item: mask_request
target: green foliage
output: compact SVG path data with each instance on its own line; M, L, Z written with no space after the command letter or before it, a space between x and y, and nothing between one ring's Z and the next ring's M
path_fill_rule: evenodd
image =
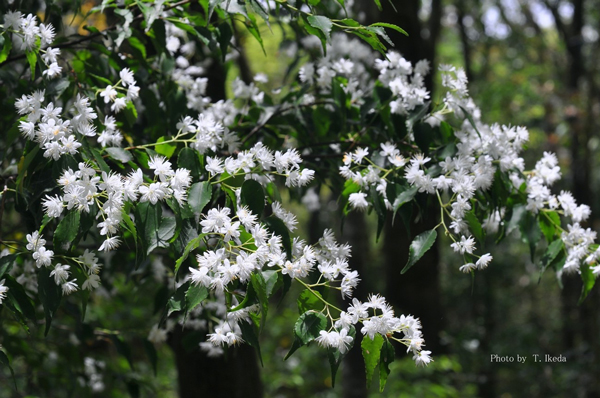
M409 270L433 245L437 237L437 233L435 229L433 229L422 233L416 236L413 240L409 248L409 257L407 263L401 272L403 274Z
M362 339L361 347L363 356L365 363L365 368L367 384L367 387L369 387L373 378L373 374L378 365L380 361L381 351L384 344L384 339L380 334L375 334L373 339L367 336Z

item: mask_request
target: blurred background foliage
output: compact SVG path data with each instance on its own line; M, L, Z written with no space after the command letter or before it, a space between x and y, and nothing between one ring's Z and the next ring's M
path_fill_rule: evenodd
M363 377L350 355L333 390L326 354L315 345L299 351L287 361L282 361L291 344L291 330L298 314L290 293L271 317L271 325L260 338L265 362L261 372L265 397L600 397L600 324L598 288L581 305L577 305L580 281L560 280L551 271L541 274L539 264L531 261L527 248L515 235L496 246L488 241L495 263L473 279L459 272L460 258L450 255L447 242L438 242L438 265L426 261L417 265L433 285L439 307L428 306L432 314L419 312L412 315L437 318L437 327L425 324L424 331L434 330L434 361L427 369L416 368L410 358L397 359L385 392L379 394L374 386L367 391ZM600 228L598 192L600 188L599 155L600 72L597 57L599 53L600 5L597 0L392 0L399 12L395 13L387 3L379 13L369 0L346 1L360 19L393 21L409 32L410 37L391 36L401 51L413 62L424 55L433 61L434 70L442 62L464 67L469 77L471 94L482 110L484 122L527 126L532 136L526 156L530 167L544 150L557 151L565 177L560 188L573 190L577 200L593 207L591 227ZM34 373L16 356L13 363L19 388L35 396L66 396L56 386L72 386L72 396L120 397L141 388L141 396L176 397L178 386L174 355L168 345L160 346L155 376L142 340L134 340L128 352L120 352L116 331L125 336L152 326L156 284L144 277L148 270L140 270L130 274L121 269L107 287L117 293L110 299L90 303L86 317L90 325L100 318L111 330L73 330L56 326L45 340L41 335L28 335L19 328L5 332L23 337L6 351L20 351L43 362L43 371ZM362 268L363 285L393 291L405 288L385 278L387 270L395 265L398 274L406 258L395 258L396 264L390 264L384 241L375 242L375 215L355 215L360 220L347 220L343 230L336 214L337 204L321 191L321 210L310 213L300 202L293 211L300 216L304 236L310 240L314 230L335 226L336 231L352 242L359 228L363 239L354 252L368 264ZM238 45L245 55L225 65L227 95L231 98L230 84L238 75L268 74L270 90L282 90L297 77L298 65L294 63L295 32L284 24L268 26L260 24L265 52L250 35L239 30ZM80 385L79 379L89 380L94 368L103 373L104 391L96 393ZM68 2L62 2L64 27L81 33L82 17L68 12ZM22 396L14 391L8 369L3 367L0 374L0 397ZM524 364L490 362L491 354L528 357ZM533 362L533 354L566 356L566 363ZM61 339L79 340L81 349L66 352ZM431 303L430 290L424 289L413 300ZM123 259L105 259L107 266L119 271ZM72 9L90 9L94 2L72 3ZM84 21L101 29L107 23L101 18ZM85 367L84 356L100 361ZM438 81L430 82L434 100ZM68 307L64 310L77 314L80 309ZM407 246L409 242L398 239L395 244ZM5 230L15 220L5 219ZM92 339L90 333L101 334Z

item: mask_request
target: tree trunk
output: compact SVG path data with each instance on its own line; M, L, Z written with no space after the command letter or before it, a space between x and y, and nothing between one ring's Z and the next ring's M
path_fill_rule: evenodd
M436 225L435 217L430 217L413 224L410 236L399 219L392 227L391 220L386 224L383 248L386 265L386 297L393 306L404 313L413 315L420 318L423 325L423 330L428 349L437 354L442 350L439 338L443 323L443 311L441 305L439 279L439 250L435 244L416 265L402 276L400 272L408 258L408 249L413 237L420 233L432 228ZM442 7L441 0L432 0L429 19L424 23L419 16L421 0L394 1L397 13L388 2L381 2L384 10L380 11L368 0L362 3L362 8L366 14L366 23L381 22L396 24L408 32L409 38L395 31L389 32L396 49L413 64L423 59L429 60L434 71L435 69L435 51L440 32ZM421 210L424 215L429 213L438 214L436 205L432 204ZM426 88L433 93L433 72L425 80Z
M170 344L174 352L176 364L178 371L179 393L180 398L262 398L263 390L255 349L246 344L233 348L228 349L223 357L210 358L198 349L188 352L181 343L189 331L184 331L178 324L172 334Z
M343 235L352 246L352 256L349 263L351 269L358 271L361 280L354 292L354 296L360 300L365 301L370 290L369 287L371 278L378 277L376 273L368 269L369 260L371 257L369 250L370 242L373 237L369 233L364 214L356 211L350 213L345 221ZM353 349L349 351L343 362L342 377L342 398L366 398L368 395L366 386L365 371L365 367L361 349L362 334L358 329Z
M218 358L209 358L198 348L191 352L187 352L182 345L183 340L189 332L177 325L170 338L169 343L174 353L178 376L180 398L232 398L236 397L251 398L263 398L263 389L257 357L254 349L246 344L227 350L226 356ZM208 82L207 95L215 102L226 97L225 90L225 84L226 78L223 65L220 60L214 59L207 71Z

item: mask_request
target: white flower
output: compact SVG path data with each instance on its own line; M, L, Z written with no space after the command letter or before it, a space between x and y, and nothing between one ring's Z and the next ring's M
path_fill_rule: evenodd
M120 97L115 99L113 104L111 106L111 111L118 113L122 110L126 108L127 104L127 101L125 97Z
M425 366L429 364L432 360L430 356L431 352L431 351L424 350L418 352L414 354L413 359L417 365L421 366Z
M63 265L59 263L55 266L54 270L50 273L50 276L54 276L55 283L58 285L65 283L68 278L70 274L68 270L70 269L70 265Z
M469 263L462 265L459 269L461 272L468 273L477 268L477 266L473 263Z
M468 239L463 235L460 242L456 242L451 244L451 246L455 252L459 252L461 254L467 253L472 254L475 248L475 242L473 237L471 235Z
M4 17L4 29L7 30L11 29L18 30L19 30L23 20L22 13L18 11L7 11L7 12Z
M4 285L5 281L4 278L1 282L0 280L0 305L6 297L6 293L8 292L9 288L5 286Z
M55 32L54 27L50 24L46 25L42 23L39 28L39 36L41 39L41 45L44 46L53 42L55 36Z
M140 87L137 86L133 84L132 84L128 87L126 97L129 101L139 98Z
M174 173L171 167L171 163L163 156L155 156L150 158L148 165L150 169L154 170L154 174L159 177L162 182L165 182L168 176L172 176Z
M87 280L83 283L82 288L82 289L87 290L92 290L98 288L100 284L100 277L96 274L93 274L89 275Z
M42 266L49 266L51 263L54 252L51 250L46 250L45 247L39 247L36 252L34 252L32 256L36 260L36 264L38 268Z
M206 169L210 174L212 176L223 173L224 169L222 160L218 158L208 156L206 159Z
M369 204L366 199L366 193L358 192L360 193L354 193L350 194L349 198L349 202L352 207L352 208L362 210L368 208Z
M49 65L47 69L43 71L43 75L48 77L49 78L53 78L60 75L62 70L62 68L55 62L54 62Z
M154 325L151 330L149 334L147 340L155 344L161 344L167 341L167 330L165 329L161 329L158 325Z
M42 238L42 234L41 236L38 231L35 231L30 234L27 234L26 237L28 243L26 246L27 250L34 252L38 250L41 247L45 245L46 241L46 240Z
M258 83L268 83L268 76L264 73L257 73L254 77L254 79L253 80Z
M165 183L156 182L151 184L147 186L142 184L138 189L141 195L140 202L145 202L149 201L153 204L155 204L160 200L164 199L168 193L168 189Z
M115 100L117 95L117 91L110 85L108 85L100 94L101 97L104 98L104 103L108 103Z
M124 86L127 85L135 84L133 73L129 68L123 68L125 69L121 70L119 74Z
M188 188L191 184L191 180L190 171L184 168L180 168L175 171L173 176L170 181L170 184L173 189L184 190Z
M61 139L62 149L63 153L68 153L72 155L78 153L78 149L82 144L80 143L76 140L74 135L70 135L68 138L62 137Z
M102 244L98 250L101 251L110 251L116 248L120 245L121 241L120 240L117 236L113 236L106 239Z
M78 290L78 285L77 285L75 280L71 280L62 284L62 291L63 295L68 295Z
M477 260L476 265L478 269L482 269L487 268L487 267L492 260L494 258L489 254L491 253L487 253L483 255Z

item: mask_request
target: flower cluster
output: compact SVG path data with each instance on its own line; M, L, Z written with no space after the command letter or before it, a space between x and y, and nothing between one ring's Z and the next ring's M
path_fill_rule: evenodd
M111 103L111 111L117 113L126 108L129 102L138 98L140 89L136 84L133 73L130 69L124 68L119 72L120 80L114 85L109 85L100 92L100 96L104 99L105 104Z
M41 236L37 230L26 236L28 243L26 249L32 252L38 268L42 266L53 268L50 274L57 286L60 286L64 295L68 295L78 290L79 286L76 279L70 279L71 275L71 266L67 264L56 263L53 267L52 262L54 255L53 251L45 249L46 240ZM100 284L100 280L99 273L102 267L94 253L86 249L84 253L77 258L70 258L70 260L82 269L85 275L85 280L80 287L85 290L92 290L97 288ZM30 289L37 292L37 283L33 284L29 283ZM24 271L19 277L22 279L25 275ZM26 282L22 280L20 283Z
M217 295L221 295L232 290L235 282L248 283L253 273L269 270L280 271L284 275L298 281L309 289L320 285L340 290L342 297L351 297L354 289L360 280L357 271L350 270L348 262L351 252L350 246L338 243L329 229L315 245L310 245L298 238L294 238L290 257L286 251L280 236L268 231L245 206L238 206L237 214L228 208L210 209L201 224L203 233L219 239L208 239L209 248L201 254L197 255L198 267L190 267L190 278L193 284L206 287ZM349 329L360 322L363 326L360 332L372 339L377 332L383 336L392 336L396 333L402 333L402 337L394 339L406 345L414 353L417 364L427 364L430 360L428 351L422 351L423 341L419 322L411 316L395 318L393 310L381 296L373 295L367 303L362 303L355 298L346 311L339 310L339 317L335 318L328 313L331 329L321 331L317 340L321 346L334 347L344 353L354 340ZM227 312L225 320L214 327L214 332L207 335L214 346L231 345L243 342L239 325L241 321L249 321L249 313L259 311L257 306ZM313 286L301 281L316 269L319 273L318 281ZM290 217L277 203L274 207L276 216L283 215Z
M141 169L133 170L126 176L113 172L107 173L102 171L99 176L96 170L85 163L79 163L79 169L75 171L69 168L62 175L58 182L64 192L63 196L46 196L42 203L47 215L54 218L59 217L65 208L69 210L90 212L96 205L103 220L97 224L101 235L107 237L100 247L100 251L109 251L119 246L120 240L118 236L119 225L123 219L123 209L126 202L148 202L155 204L173 196L181 205L187 200L187 191L191 183L190 171L184 168L173 170L171 164L165 157L155 156L150 159L148 166L154 173L155 178L152 182L146 183Z
M248 174L248 178L252 178L265 185L271 182L270 174L278 175L286 177L286 186L290 187L307 185L314 177L314 171L309 169L301 169L302 158L295 148L289 149L286 151L273 151L259 142L250 149L245 151L238 152L236 156L231 156L224 159L217 157L208 156L206 159L207 164L206 169L212 177L220 175L226 172L230 175L235 175L241 173Z
M12 38L15 48L24 51L30 52L40 48L42 61L46 64L47 69L43 71L43 75L52 78L59 76L63 70L57 63L60 53L60 49L48 47L54 40L55 36L55 30L51 23L46 24L42 23L38 25L37 17L32 14L25 16L19 11L8 11L4 17L4 30L12 33Z
M27 250L33 252L33 257L36 262L36 265L39 269L41 266L50 266L54 255L54 251L45 249L46 240L37 232L39 231L35 231L30 234L27 234L26 238L28 242L26 246Z
M390 109L392 113L406 115L420 106L423 106L430 96L424 85L424 78L429 72L430 69L428 60L421 60L414 66L398 53L393 51L389 52L386 60L376 60L375 67L380 71L379 80L383 85L391 90L395 99L390 102Z
M363 324L361 332L373 340L376 334L384 336L391 336L395 333L403 333L401 338L392 337L395 341L400 341L408 347L407 352L412 351L415 362L419 365L426 365L431 361L430 352L422 349L424 342L422 334L420 321L412 316L405 316L395 317L393 308L380 295L371 295L368 301L363 303L355 298L346 311L341 312L339 318L335 323L335 328L340 330L326 331L321 331L317 341L321 346L337 348L343 353L348 349L353 339L348 334L351 327L359 322Z
M381 150L370 158L368 148L359 148L345 155L344 163L338 170L344 178L358 186L358 191L349 194L348 201L351 208L361 210L370 207L368 192L372 187L380 194L388 210L396 210L401 203L389 203L387 187L390 181L403 180L416 191L437 195L441 209L441 225L452 240L451 248L465 257L465 263L459 270L466 272L486 268L493 257L488 253L479 256L475 254L475 244L465 217L474 210L473 201L476 193L490 190L496 173L504 173L513 184L515 191L519 191L523 184L527 197L526 209L535 215L541 212L556 211L572 220L574 224L561 234L567 249L567 260L564 267L565 272L578 271L580 262L595 263L599 256L589 246L596 240L593 231L583 229L579 224L590 216L590 208L586 205L578 205L570 193L564 191L557 195L551 194L550 186L562 177L555 154L546 153L531 172L525 171L525 161L519 154L530 135L524 127L488 125L481 122L479 110L468 95L466 75L463 70L451 66L441 65L442 84L447 90L441 110L435 110L425 119L433 126L438 125L451 113L462 122L462 127L453 133L457 140L455 154L435 164L431 158L418 153L406 159L393 143L380 144ZM379 78L398 98L401 114L407 114L429 97L428 93L421 93L417 87L422 87L422 78L428 71L427 64L420 63L413 68L409 62L394 54L388 60L376 62L381 72ZM487 230L498 230L504 209L493 209L484 224ZM600 273L600 266L593 266L593 273ZM414 70L414 75L409 85L408 77ZM443 202L442 197L448 197L449 201ZM446 226L446 217L451 222ZM474 256L477 260L470 261Z
M36 142L45 150L44 157L51 158L55 160L66 154L75 155L81 146L73 133L77 132L83 135L90 136L95 135L94 129L90 123L97 116L90 106L87 98L79 96L75 102L73 111L74 115L73 120L65 120L61 117L62 107L56 107L51 101L47 106L43 107L45 91L37 91L30 95L24 95L16 101L15 105L19 114L27 116L25 120L20 121L19 129L26 138Z
M230 129L225 128L221 122L218 122L211 112L206 112L199 115L198 119L195 120L188 116L184 118L177 124L177 128L180 132L179 135L194 134L194 139L190 140L191 146L202 154L206 154L209 150L214 152L227 146L230 152L236 151L239 145L238 136L228 130Z

